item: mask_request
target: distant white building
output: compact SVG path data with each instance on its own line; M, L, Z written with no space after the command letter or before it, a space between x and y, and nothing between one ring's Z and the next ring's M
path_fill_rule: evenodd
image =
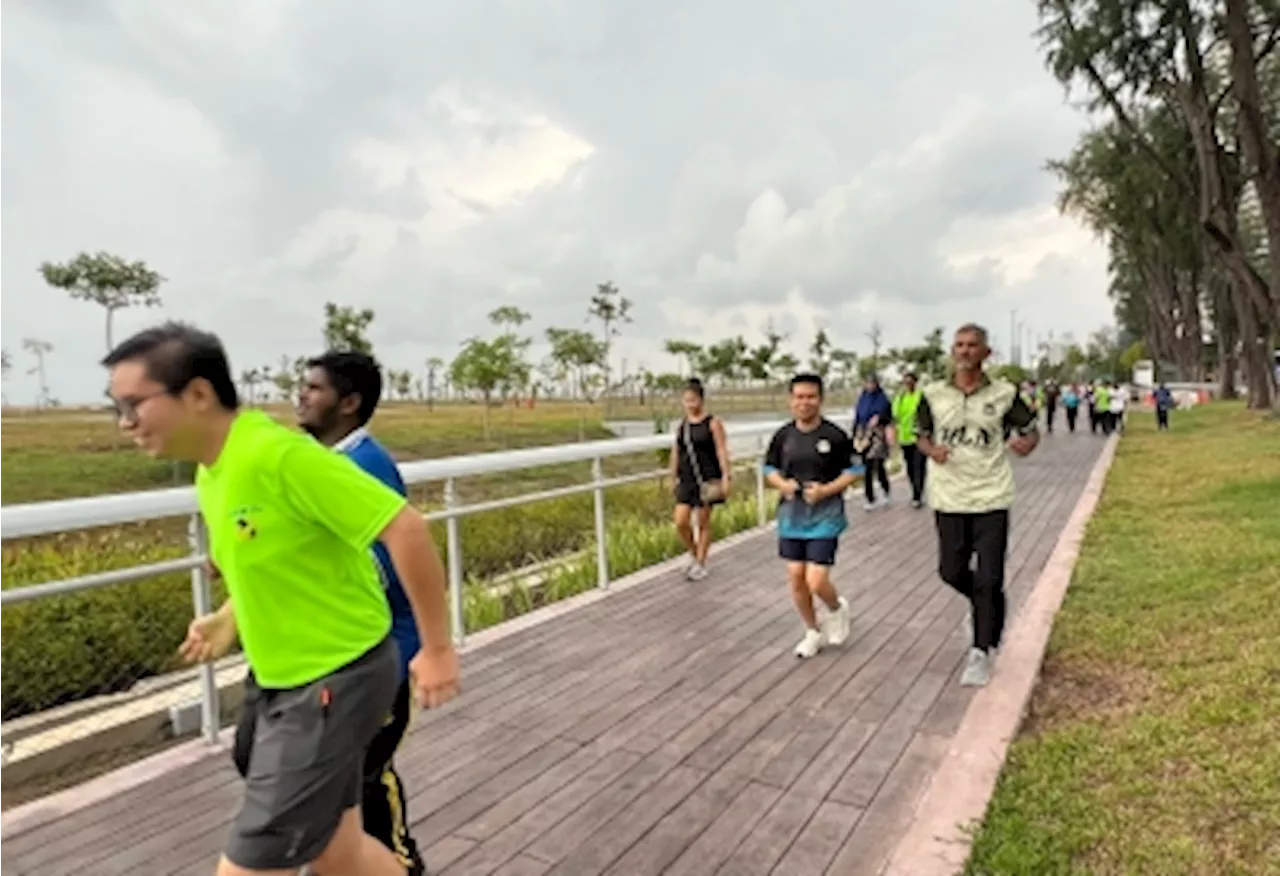
M1075 343L1074 336L1067 334L1060 337L1051 337L1048 341L1041 343L1041 357L1047 360L1051 367L1056 367L1065 363L1068 351Z

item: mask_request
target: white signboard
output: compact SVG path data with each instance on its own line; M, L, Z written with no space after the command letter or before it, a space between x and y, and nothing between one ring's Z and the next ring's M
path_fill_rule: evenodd
M1154 363L1150 360L1140 360L1133 365L1133 384L1137 387L1144 389L1153 389L1155 385L1155 372Z

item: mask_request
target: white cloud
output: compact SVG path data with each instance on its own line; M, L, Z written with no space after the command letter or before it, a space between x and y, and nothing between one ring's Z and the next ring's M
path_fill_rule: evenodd
M239 0L180 8L163 0L100 0L91 4L8 3L3 33L3 344L21 363L21 337L45 337L56 345L48 365L54 392L66 400L97 395L101 313L44 288L34 270L40 261L100 248L147 260L167 277L164 314L195 320L223 333L239 368L316 348L324 300L375 308L374 341L391 365L410 368L433 355L451 356L463 338L486 329L485 313L512 302L533 311L539 336L546 325L584 325L587 300L597 282L614 280L637 304L617 355L658 367L664 337L759 336L770 321L793 333L792 348L802 353L816 325L826 325L838 345L865 349L868 322L883 321L887 343L911 343L935 325L978 317L999 326L1013 306L1039 331L1086 333L1109 318L1102 249L1052 210L1053 185L1041 165L1069 149L1081 125L1036 55L1033 6L1022 0L985 0L974 6L919 0L903 11L805 0L781 17L770 3L542 0L493 4ZM152 311L121 314L120 333L155 319ZM16 399L32 396L30 381L17 374L8 391Z

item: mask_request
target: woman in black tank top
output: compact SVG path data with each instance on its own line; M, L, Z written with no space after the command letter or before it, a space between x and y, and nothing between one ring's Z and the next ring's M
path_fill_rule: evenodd
M729 490L731 473L726 436L722 422L705 411L705 392L701 381L694 378L687 383L683 397L685 416L678 427L673 450L671 467L676 503L674 521L678 532L690 553L690 561L685 574L691 580L699 580L706 576L706 564L711 538L711 515L713 507L724 502ZM696 512L698 531L695 538L693 521Z

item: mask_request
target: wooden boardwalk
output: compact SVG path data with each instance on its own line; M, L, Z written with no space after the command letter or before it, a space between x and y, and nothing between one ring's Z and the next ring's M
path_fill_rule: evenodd
M877 873L909 822L915 800L942 757L972 695L956 683L963 651L963 602L938 580L931 514L907 508L898 482L894 506L865 515L855 502L836 571L837 585L853 604L853 632L846 645L801 662L790 652L801 632L786 592L772 534L762 534L713 557L711 576L694 584L672 573L498 640L464 657L464 694L455 704L418 717L397 761L410 795L408 812L432 873L453 876L560 874L723 874L727 876ZM112 798L6 839L2 851L6 875L211 874L240 794L239 780L222 752ZM1087 434L1047 438L1036 455L1017 464L1018 494L1008 569L1015 606L1039 575L1104 443Z

